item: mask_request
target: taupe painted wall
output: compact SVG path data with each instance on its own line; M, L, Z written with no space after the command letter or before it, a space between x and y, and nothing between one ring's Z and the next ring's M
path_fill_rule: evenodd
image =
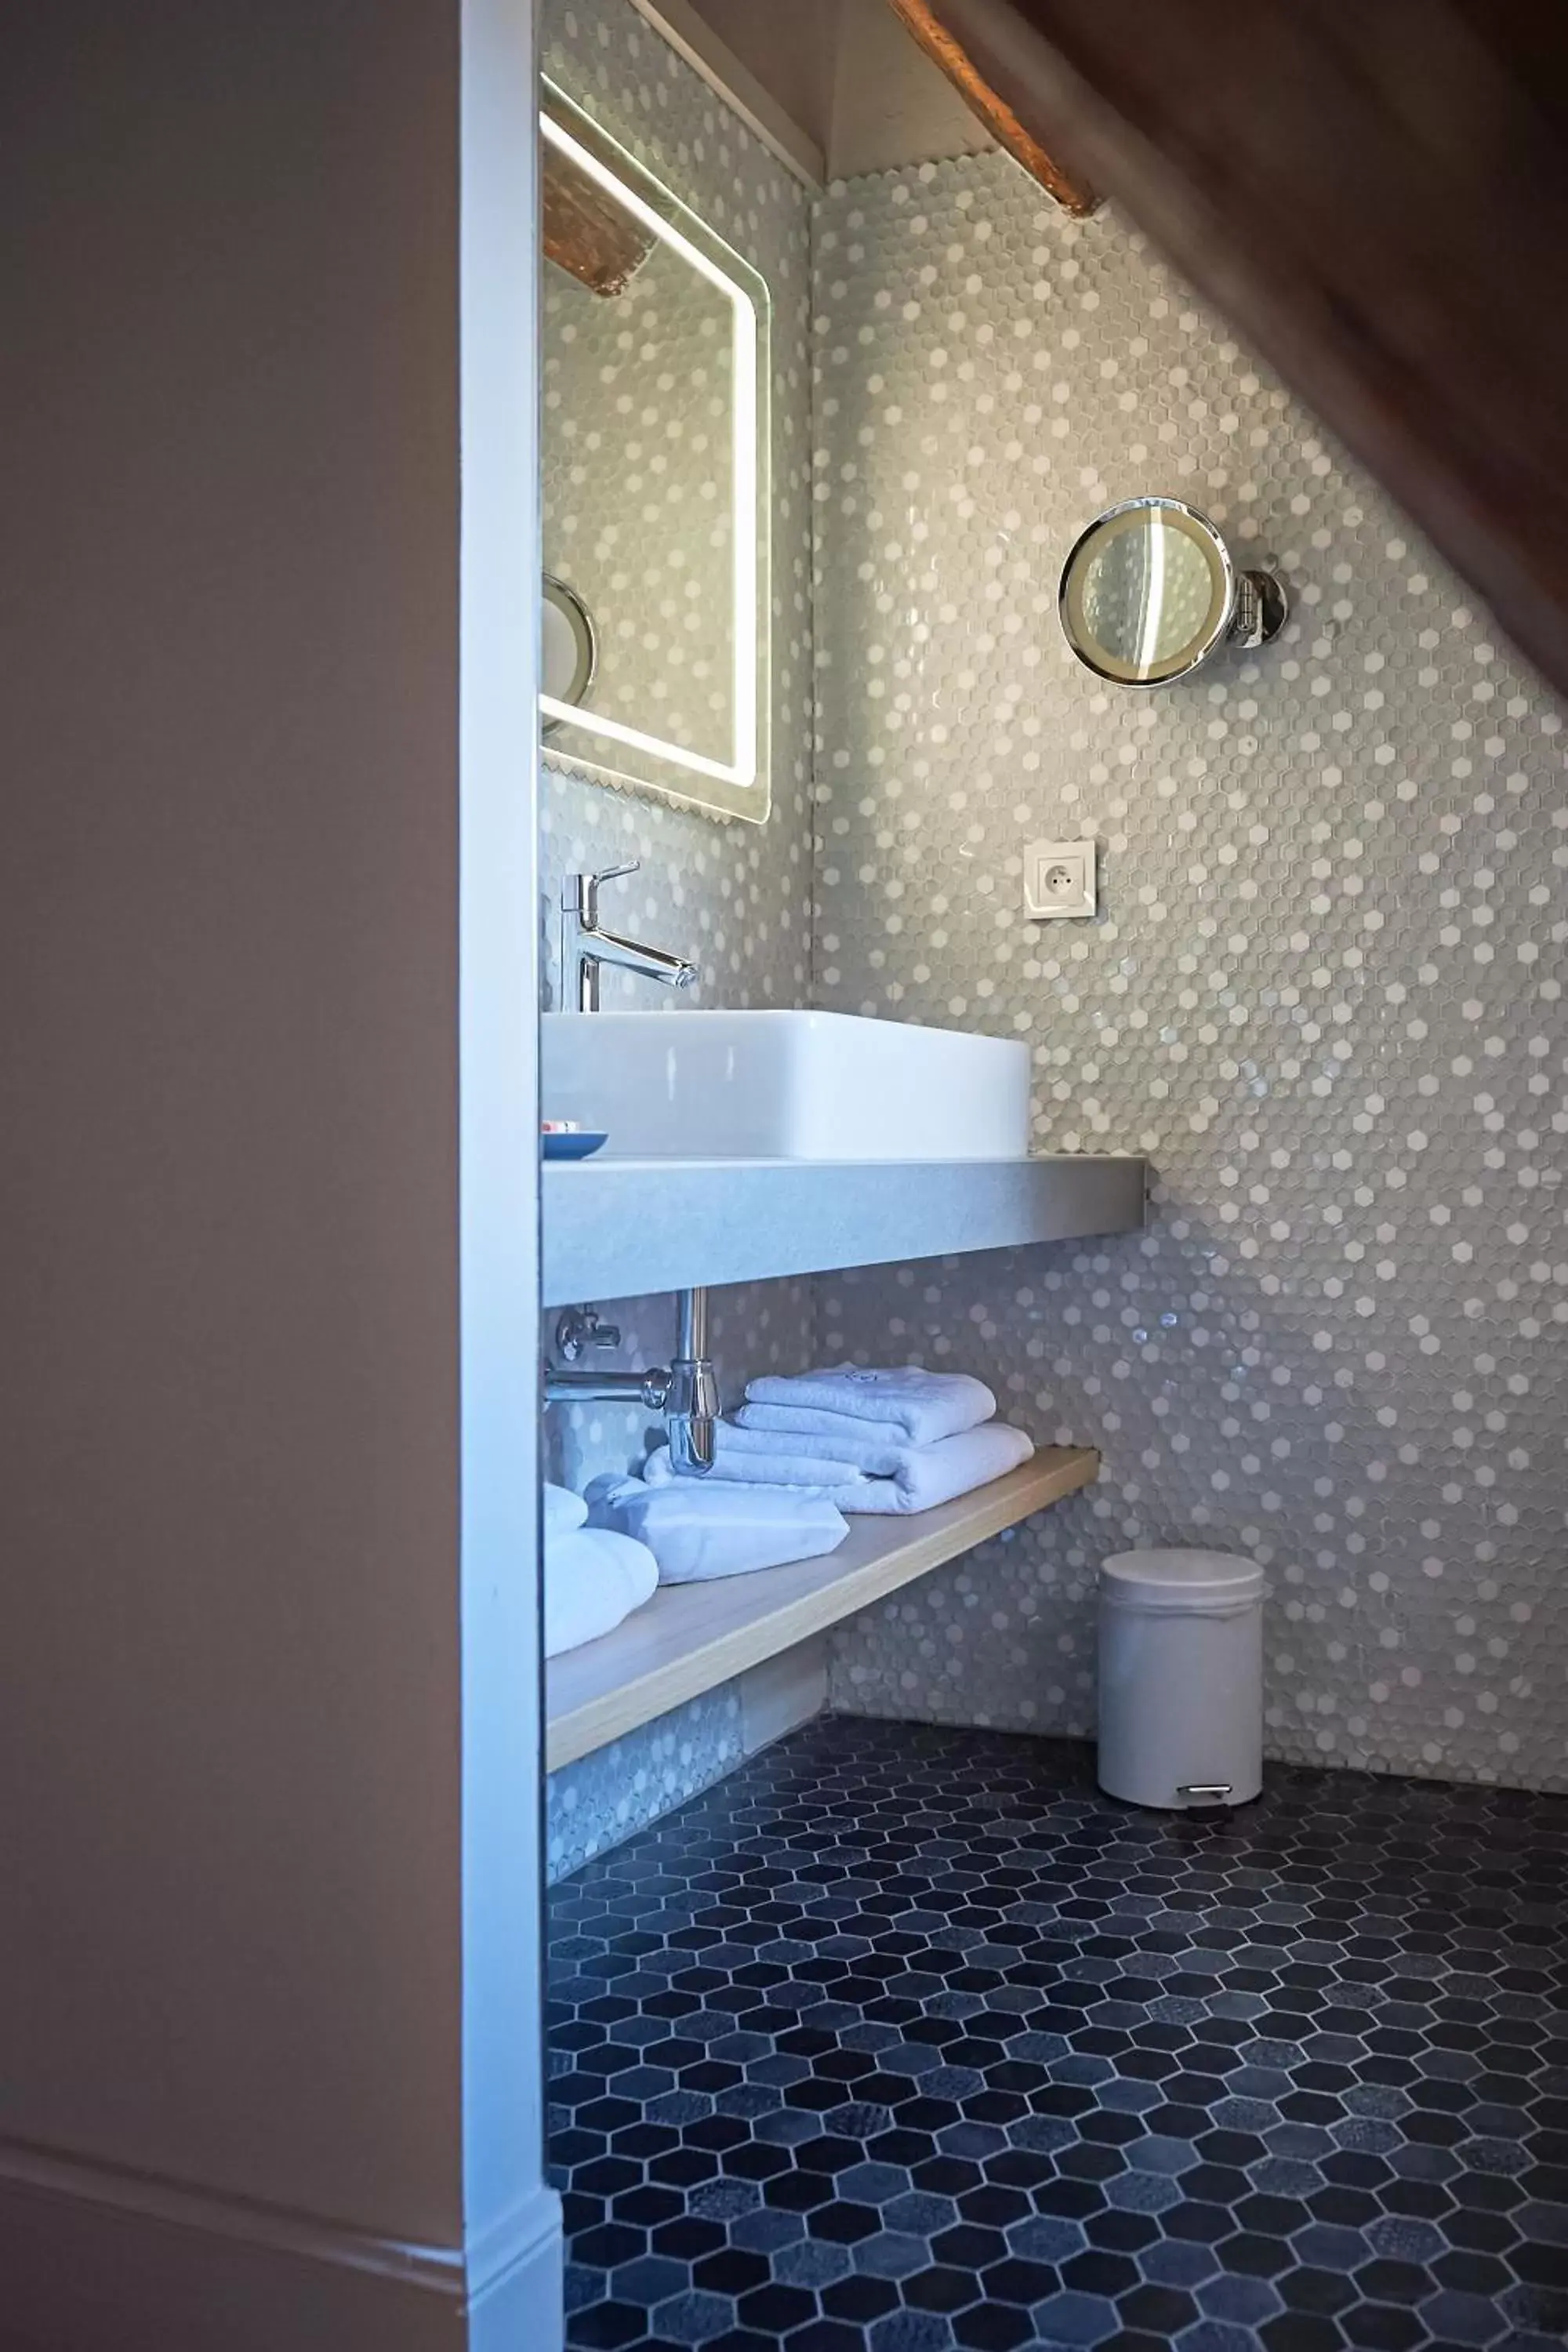
M5 1005L0 1390L0 1771L7 1927L0 1949L4 2138L422 2241L460 2241L457 1433L457 176L458 9L447 0L270 0L266 7L55 0L7 13L0 96L5 343L0 976Z

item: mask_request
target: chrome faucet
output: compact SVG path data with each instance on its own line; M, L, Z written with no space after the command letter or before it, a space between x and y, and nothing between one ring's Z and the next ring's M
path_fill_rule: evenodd
M700 967L677 955L603 929L599 919L599 890L602 884L639 871L639 861L635 860L607 868L570 875L563 881L561 900L561 956L559 1000L563 1008L589 1013L600 1010L600 969L607 963L684 991L700 978Z
M546 1365L543 1398L546 1403L601 1402L638 1402L664 1416L672 1466L679 1475L703 1475L712 1468L715 1444L714 1428L721 1409L718 1383L710 1352L708 1294L701 1288L679 1292L677 1349L669 1365L641 1370L599 1372L578 1366L589 1350L614 1349L620 1343L620 1329L602 1323L594 1306L566 1309L557 1321L555 1339L565 1366Z
M682 1475L701 1475L711 1470L721 1401L710 1349L708 1293L698 1287L679 1292L677 1349L668 1366L638 1370L597 1372L580 1363L588 1351L618 1347L620 1331L601 1323L594 1307L579 1307L562 1315L556 1328L556 1346L565 1363L545 1366L544 1402L624 1402L642 1404L664 1416L672 1466ZM607 930L599 922L600 885L638 871L636 860L610 867L567 876L562 887L559 1003L565 1008L586 1013L599 1011L601 968L607 963L684 991L700 977L697 964L670 952Z

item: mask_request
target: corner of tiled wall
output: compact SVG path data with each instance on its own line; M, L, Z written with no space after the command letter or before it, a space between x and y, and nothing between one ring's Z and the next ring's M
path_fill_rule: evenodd
M1567 1787L1563 1328L1568 1307L1558 1166L1567 1118L1561 992L1568 944L1568 813L1561 712L1389 500L1114 215L1071 222L1005 158L981 155L837 185L815 214L818 1000L837 1008L1026 1035L1035 1053L1037 1148L1145 1151L1160 1176L1149 1232L1089 1245L834 1276L822 1283L825 1349L937 1359L982 1372L1036 1437L1102 1445L1100 1486L856 1621L836 1642L835 1703L871 1714L1080 1732L1092 1722L1093 1570L1110 1549L1193 1540L1252 1552L1269 1570L1268 1740L1276 1757L1552 1788ZM1071 661L1054 619L1058 569L1078 531L1104 505L1148 490L1171 490L1212 513L1242 559L1279 567L1295 603L1283 642L1153 694L1106 688ZM1105 903L1097 921L1036 928L1020 914L1021 845L1033 835L1100 838Z
M739 1691L731 1685L703 1695L618 1741L551 1774L546 1787L546 1873L552 1882L567 1875L715 1782L740 1763L746 1754Z
M626 0L545 0L541 63L551 79L744 253L767 278L773 300L773 811L765 826L729 823L547 768L542 782L542 903L546 971L555 951L555 908L564 874L637 858L641 871L615 887L616 919L628 930L695 957L704 975L690 1002L752 1007L809 1002L811 827L809 207L805 191ZM705 1786L743 1753L742 1709L734 1690L716 1692L553 1777L549 1790L551 1872L557 1876ZM715 1293L714 1350L727 1398L757 1370L800 1370L811 1358L812 1297L808 1284L785 1281ZM553 1408L547 1417L547 1475L580 1488L599 1469L628 1466L647 1447L649 1416L629 1408ZM606 1366L663 1360L669 1346L672 1302L658 1298L595 1302L622 1328L623 1346ZM647 984L605 972L607 1003L647 1004Z

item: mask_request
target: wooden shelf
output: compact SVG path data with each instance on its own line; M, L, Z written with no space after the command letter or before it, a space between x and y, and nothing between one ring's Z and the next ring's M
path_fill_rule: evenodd
M547 1769L557 1769L866 1607L1093 1481L1100 1465L1097 1452L1082 1447L1047 1447L1018 1469L947 1505L908 1517L854 1517L847 1541L827 1557L710 1581L660 1587L652 1600L610 1633L547 1663Z

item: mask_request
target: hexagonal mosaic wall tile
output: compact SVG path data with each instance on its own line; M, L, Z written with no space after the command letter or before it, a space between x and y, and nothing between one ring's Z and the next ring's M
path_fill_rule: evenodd
M836 1701L864 1712L1082 1732L1092 1726L1092 1570L1106 1553L1144 1542L1194 1541L1248 1551L1270 1571L1268 1741L1275 1755L1555 1787L1568 1785L1568 1515L1563 976L1568 959L1568 799L1561 713L1378 488L1114 215L1073 223L1004 157L984 155L848 183L816 211L817 991L833 1007L1023 1036L1034 1051L1037 1149L1146 1151L1161 1180L1149 1233L1094 1246L836 1278L824 1286L823 1349L973 1369L1037 1437L1102 1444L1100 1486L865 1619L838 1645ZM1241 562L1278 569L1294 604L1281 642L1148 693L1107 688L1070 657L1055 618L1058 567L1082 526L1109 503L1167 490L1212 514ZM1101 913L1091 922L1028 923L1020 906L1024 845L1095 835L1101 845Z

